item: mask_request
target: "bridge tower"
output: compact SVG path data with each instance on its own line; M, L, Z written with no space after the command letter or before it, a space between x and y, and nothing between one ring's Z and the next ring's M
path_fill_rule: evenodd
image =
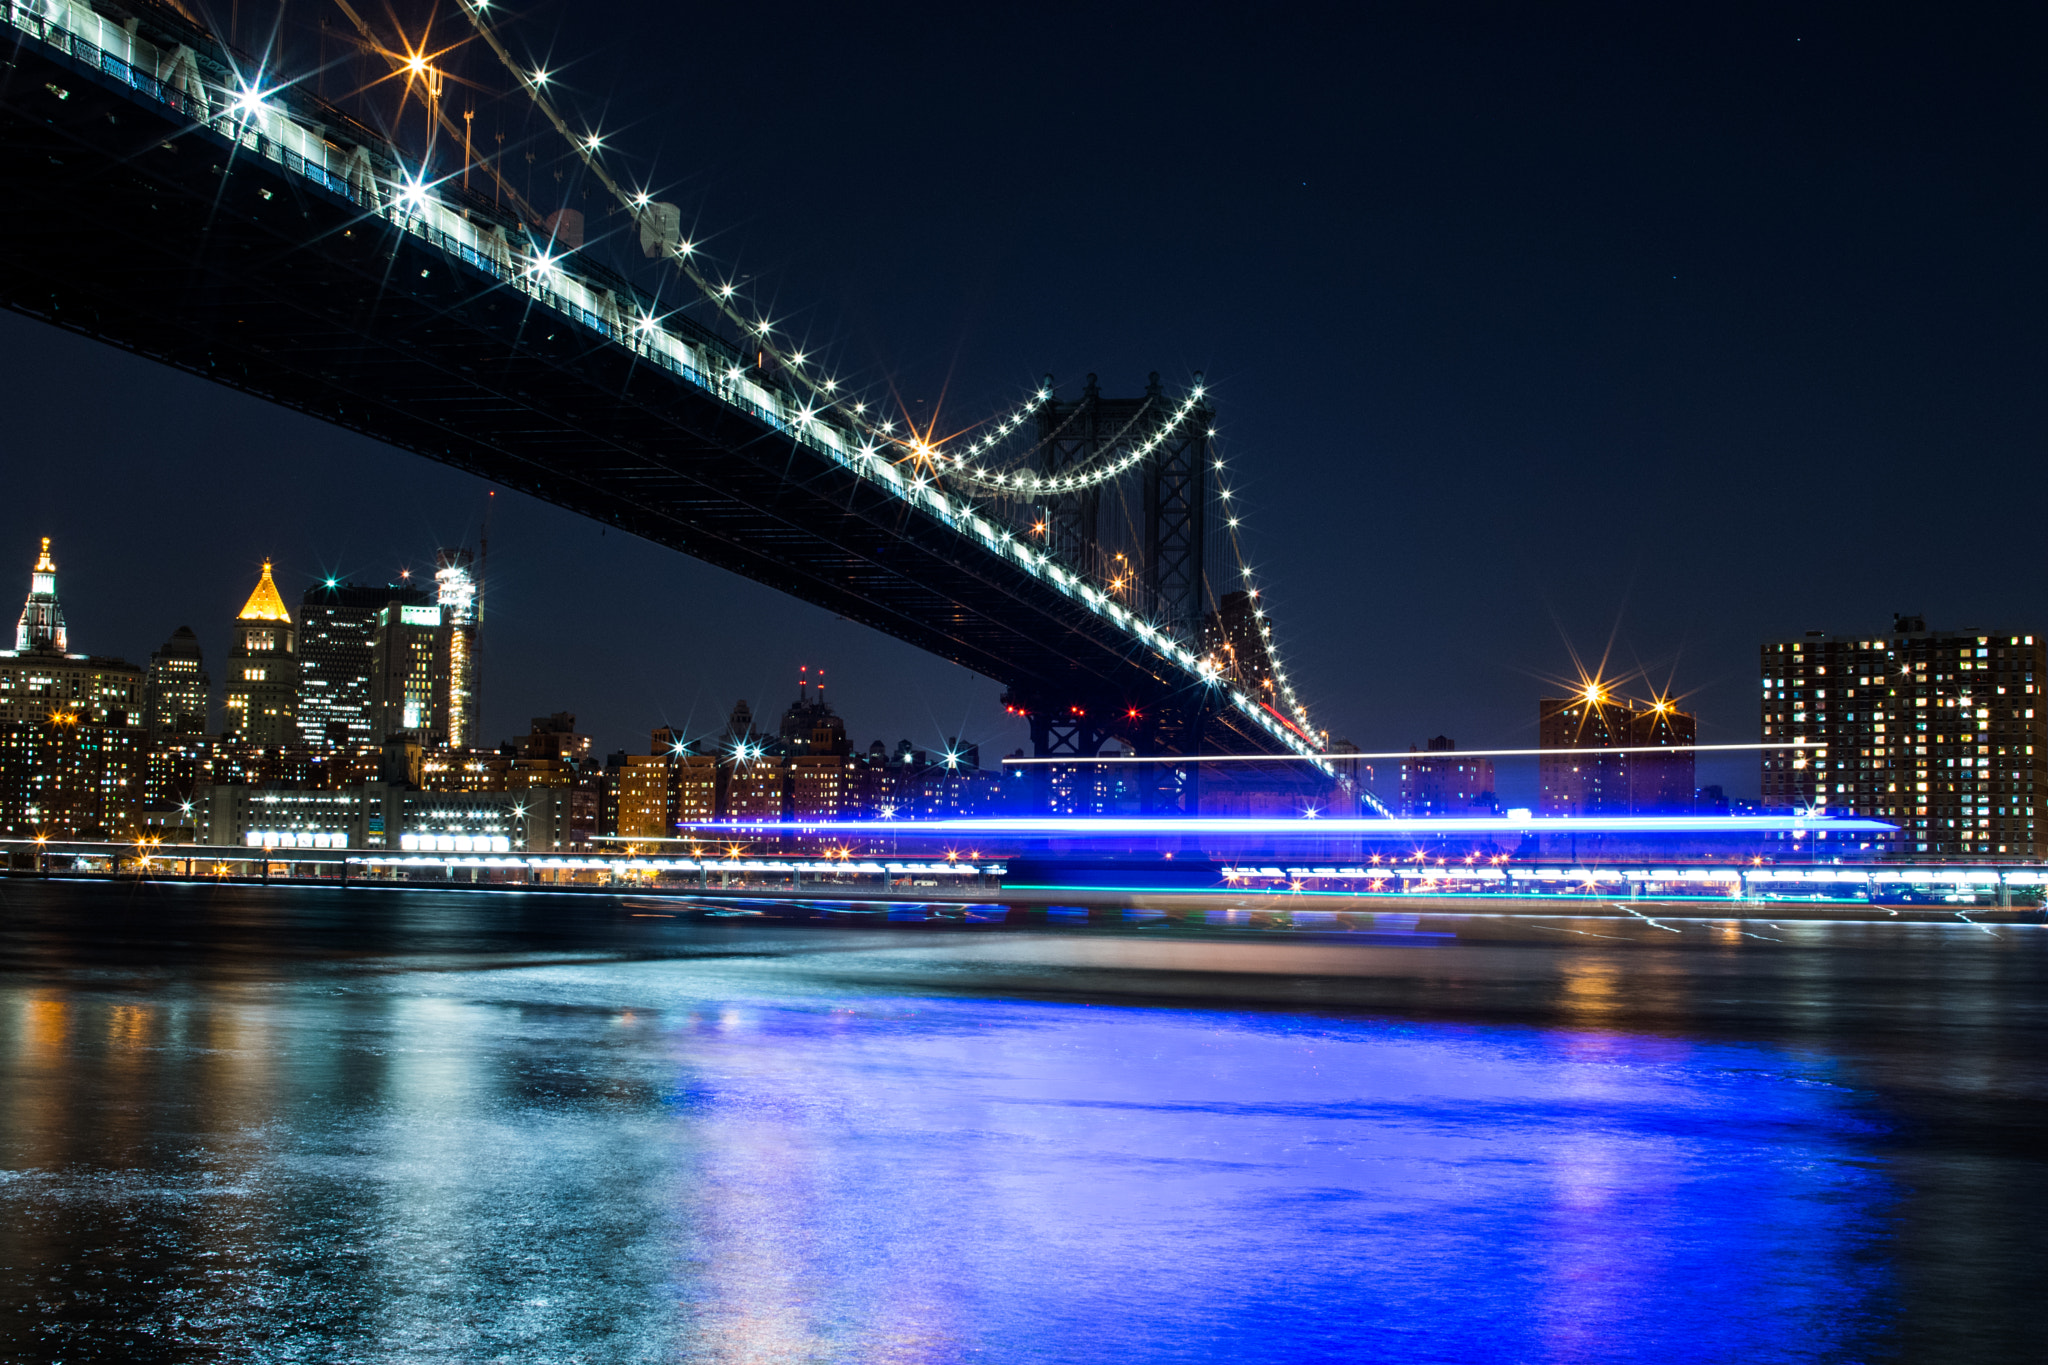
M1040 504L1037 519L1046 525L1046 545L1060 561L1106 581L1118 578L1126 562L1136 569L1127 599L1132 607L1191 644L1198 640L1205 619L1204 556L1210 462L1208 436L1214 420L1214 410L1204 405L1191 409L1137 467L1136 534L1122 564L1106 544L1101 523L1104 492L1115 485L1098 482L1080 490L1051 495ZM1158 372L1152 372L1142 399L1104 399L1095 374L1089 374L1080 399L1069 403L1050 397L1037 412L1039 469L1044 475L1082 474L1114 461L1158 435L1180 406L1163 394ZM1044 387L1049 394L1054 383L1048 374Z
M1037 508L1046 544L1057 558L1102 583L1121 582L1125 604L1197 649L1206 617L1205 526L1208 510L1212 409L1199 405L1174 420L1181 405L1163 393L1158 372L1152 372L1142 398L1104 399L1096 375L1090 373L1077 402L1048 398L1036 413L1040 473L1086 475L1149 445L1149 453L1122 479L1093 482L1084 488L1047 496ZM1141 755L1193 755L1212 698L1198 694L1141 710L1116 697L1014 694L1007 700L1029 716L1035 757L1087 760L1112 739L1120 739ZM1143 768L1137 780L1144 809L1196 811L1195 769L1162 764ZM1121 494L1109 527L1103 526L1105 492ZM1049 774L1038 789L1041 806L1050 802Z

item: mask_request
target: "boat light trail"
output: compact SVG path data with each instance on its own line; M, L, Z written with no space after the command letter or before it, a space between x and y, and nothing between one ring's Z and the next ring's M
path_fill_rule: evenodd
M1098 764L1165 764L1176 765L1243 762L1256 763L1311 761L1321 763L1406 760L1453 761L1464 758L1537 756L1586 760L1609 756L1635 754L1666 754L1794 749L1825 753L1828 743L1800 739L1784 742L1633 746L1579 749L1547 748L1412 750L1360 753L1321 751L1307 755L1293 753L1264 755L1135 755L1071 757L1006 757L1000 761L1007 766Z

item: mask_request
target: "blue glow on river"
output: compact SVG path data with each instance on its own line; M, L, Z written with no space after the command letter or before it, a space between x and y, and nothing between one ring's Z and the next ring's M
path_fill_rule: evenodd
M5 992L4 1251L13 1329L37 1324L48 1344L107 1339L106 1323L19 1275L49 1257L119 1311L131 1345L257 1360L325 1359L337 1341L368 1358L745 1362L850 1361L1788 1361L1838 1358L1889 1292L1874 1244L1894 1191L1861 1150L1872 1126L1822 1057L1772 1047L1691 1042L1584 1027L1491 1026L894 993L844 984L891 956L873 948L805 966L743 957L648 961L363 964L289 981L188 980L153 996L20 985ZM1562 987L1596 1016L1622 983L1589 960Z

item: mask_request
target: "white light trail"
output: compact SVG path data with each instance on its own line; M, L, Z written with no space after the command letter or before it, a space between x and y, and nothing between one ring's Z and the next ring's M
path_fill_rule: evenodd
M1092 764L1169 764L1303 761L1325 763L1353 761L1450 760L1472 757L1516 757L1529 756L1591 758L1627 754L1670 754L1786 749L1821 754L1829 747L1826 743L1798 739L1786 742L1651 746L1625 746L1595 749L1527 748L1506 749L1397 751L1374 753L1342 753L1328 750L1311 754L1164 756L1036 757L1007 757L1001 760L1004 765L1021 766L1087 763Z

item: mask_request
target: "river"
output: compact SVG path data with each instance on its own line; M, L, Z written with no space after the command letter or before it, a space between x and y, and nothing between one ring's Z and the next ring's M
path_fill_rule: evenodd
M1430 933L1287 935L1154 926L830 925L696 918L666 900L533 894L13 880L0 882L0 1355L24 1361L1006 1362L2009 1361L2048 1359L2039 1277L2048 1266L2048 926L1449 920Z

